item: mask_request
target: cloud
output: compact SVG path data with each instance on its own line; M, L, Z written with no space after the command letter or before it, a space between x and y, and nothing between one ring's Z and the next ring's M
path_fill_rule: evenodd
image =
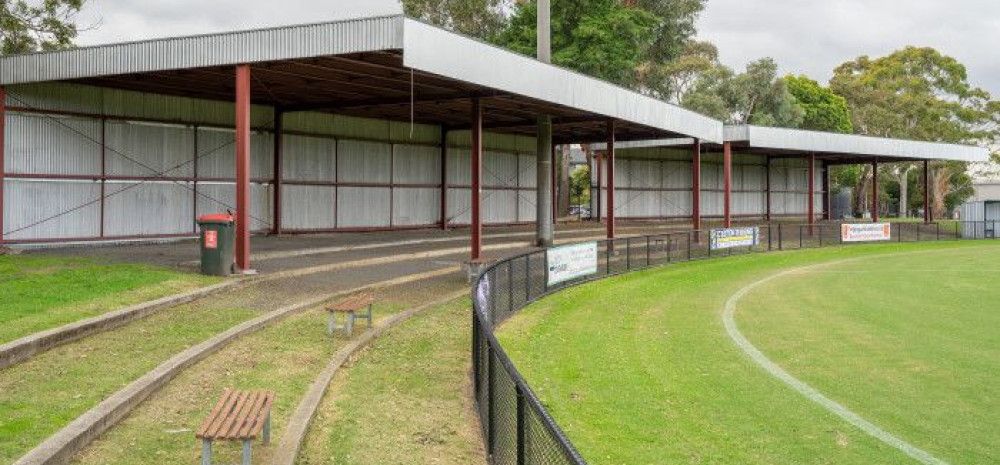
M784 73L807 74L823 82L827 81L837 65L862 55L881 56L908 45L929 46L956 58L968 67L970 81L1000 96L1000 61L996 60L992 45L1000 42L1000 3L993 0L923 0L893 1L849 0L826 1L784 0L710 0L698 23L700 39L714 41L719 47L722 61L735 68L742 68L750 61L765 56L776 58Z

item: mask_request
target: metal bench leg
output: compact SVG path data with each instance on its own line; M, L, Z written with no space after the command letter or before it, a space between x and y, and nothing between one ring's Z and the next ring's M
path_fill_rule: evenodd
M366 317L368 325L368 329L371 329L372 325L373 315L373 305L369 303Z
M328 336L332 336L336 329L336 315L334 312L330 312L328 317L327 334Z
M242 461L242 465L251 465L251 444L252 444L251 440L244 440L243 442Z
M212 441L208 439L203 439L202 441L203 445L202 450L202 465L212 465Z
M348 336L353 336L353 329L356 316L354 312L348 313L345 331Z
M262 435L263 442L266 446L270 443L271 423L271 416L269 412L264 423Z

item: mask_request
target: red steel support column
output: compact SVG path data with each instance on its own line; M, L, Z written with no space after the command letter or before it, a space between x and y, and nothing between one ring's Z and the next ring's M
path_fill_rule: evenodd
M810 152L808 159L808 168L807 172L808 176L808 189L807 212L808 217L807 222L809 226L810 236L813 231L812 227L815 221L815 154Z
M771 158L768 154L766 157L765 172L765 221L770 222L771 220Z
M601 221L603 216L602 211L602 202L601 200L603 192L603 156L600 152L596 152L594 156L596 168L596 177L597 183L595 208L594 209L594 214L597 220Z
M447 193L448 189L447 178L447 140L448 130L445 126L441 126L441 145L440 158L441 168L440 172L441 180L440 203L440 226L442 230L447 230L448 225L447 212Z
M615 129L616 125L615 120L611 119L607 124L607 166L608 187L607 198L607 239L614 239L615 235L614 193L615 187Z
M4 188L5 166L4 162L5 154L4 150L5 144L6 99L6 91L4 87L0 85L0 244L4 243L4 204Z
M924 194L923 192L924 212L924 222L928 223L932 222L933 216L931 212L929 189L929 160L925 160L923 163L923 169L922 178Z
M700 195L701 193L700 187L701 175L701 146L699 140L695 138L692 150L692 229L696 231L701 229Z
M872 165L873 172L872 177L872 195L871 212L872 222L879 222L878 209L878 198L879 194L878 185L878 162L873 160Z
M235 98L236 126L235 142L236 148L236 235L235 252L236 264L239 269L245 271L250 269L250 244L249 231L250 185L249 181L250 163L250 66L244 64L236 66Z
M723 203L724 215L723 228L730 228L732 224L731 219L731 202L732 180L732 150L730 141L723 144L723 168L724 194Z
M822 171L822 183L823 195L823 220L832 220L832 195L830 185L830 170L828 164L824 161Z
M472 182L471 193L471 260L475 261L481 259L481 207L482 141L482 111L479 98L472 98L471 120L472 118L471 138L472 146L470 151L471 159L471 178Z
M282 197L283 169L283 124L284 112L279 108L275 108L274 113L273 177L274 201L272 227L272 234L278 235L282 233L281 217Z

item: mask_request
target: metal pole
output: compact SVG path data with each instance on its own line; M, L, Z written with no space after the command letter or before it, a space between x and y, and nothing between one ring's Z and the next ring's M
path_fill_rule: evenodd
M272 229L272 233L277 235L282 233L281 215L282 207L283 157L283 125L284 113L281 109L276 107L274 110L274 124L273 173L274 199Z
M724 142L723 147L723 178L724 186L723 207L724 212L723 228L731 228L731 201L732 179L732 155L731 142Z
M448 188L447 175L447 163L448 159L447 154L447 143L448 131L447 127L443 126L441 128L440 165L441 186L440 193L440 228L446 231L448 227L447 206L448 206L447 199Z
M813 227L815 219L814 205L815 201L815 153L810 153L808 160L808 188L807 211L809 230L809 235L812 236L814 232Z
M832 214L831 210L832 206L832 195L830 185L830 172L829 167L826 162L823 162L822 174L823 204L823 220L832 220Z
M765 177L765 193L766 191L765 200L765 219L769 224L771 220L771 202L772 204L771 195L771 155L766 156Z
M526 457L527 453L526 446L526 416L524 395L520 388L515 386L516 396L516 465L526 465Z
M250 167L250 102L251 85L250 80L251 74L250 65L242 64L236 67L235 98L236 128L235 140L236 150L236 239L235 250L237 267L244 272L250 270L250 241L249 237L250 183L249 179Z
M696 231L701 229L700 195L701 191L700 187L701 175L701 147L699 139L695 139L692 149L692 229Z
M615 221L614 204L615 182L615 129L616 125L615 120L609 119L607 123L607 175L608 179L607 206L607 216L606 220L607 238L610 240L615 238Z
M876 224L879 220L878 213L878 162L873 160L872 165L873 172L872 179L872 200L871 211L872 221Z
M99 237L104 239L105 235L106 196L107 168L107 146L106 141L107 127L107 118L103 115L100 120L100 173L101 177L100 182L100 212Z
M546 63L551 63L551 9L550 0L538 0L537 9L537 27L536 31L537 47L537 57L539 61Z
M6 107L6 88L0 85L0 244L4 244L4 206L4 188L5 166L4 161L5 155L4 151L5 143Z
M540 247L547 247L553 245L553 219L552 152L552 121L549 115L540 115L537 119L536 160L537 180L536 193L536 245Z
M596 177L597 181L596 204L594 211L599 222L602 218L602 209L603 179L603 157L601 153L595 153Z
M929 180L929 160L925 160L923 163L923 167L922 180L923 184L924 222L929 224L932 220L929 190L930 185Z
M481 206L482 142L482 110L479 97L472 98L471 114L472 128L471 134L472 146L470 151L471 161L471 177L472 181L471 196L471 260L475 261L481 259Z

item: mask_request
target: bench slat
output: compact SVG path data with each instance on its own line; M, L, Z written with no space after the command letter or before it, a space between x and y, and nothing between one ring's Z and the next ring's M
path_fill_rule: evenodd
M209 431L209 435L213 437L222 437L228 429L238 411L239 408L244 402L249 393L241 390L236 397L236 401L227 407L230 407L224 411L219 422L215 426L215 428Z
M349 297L335 303L326 308L330 311L345 312L361 310L374 302L374 296L370 292Z
M242 393L238 391L232 391L222 408L211 417L208 427L203 433L202 437L215 437L219 429L222 425L235 404L238 402Z
M254 395L253 402L243 415L234 426L234 427L229 433L229 438L243 438L248 436L253 425L266 399L266 395L262 392L256 391Z
M233 432L238 430L249 413L253 402L255 402L258 395L255 391L249 391L247 395L234 411L229 420L224 427L219 433L219 437L226 439L232 439L234 435Z
M224 407L233 395L233 391L227 387L223 392L223 394L207 418L203 422L197 431L196 437L201 438L206 434L218 415L223 411Z

